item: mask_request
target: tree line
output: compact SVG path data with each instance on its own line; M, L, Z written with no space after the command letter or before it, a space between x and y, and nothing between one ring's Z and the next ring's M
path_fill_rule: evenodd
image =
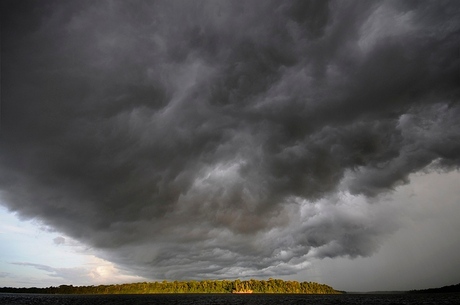
M125 284L86 286L61 285L58 287L36 288L18 288L6 287L0 288L0 292L17 293L33 293L56 294L146 294L169 293L228 293L251 290L255 293L282 293L305 294L338 294L340 292L327 285L310 282L287 281L271 278L267 280L257 280L253 279L247 280L223 280L179 281L144 282Z

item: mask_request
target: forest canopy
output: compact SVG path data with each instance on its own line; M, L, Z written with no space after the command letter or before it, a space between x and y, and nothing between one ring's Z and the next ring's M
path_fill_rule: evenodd
M228 293L246 291L251 291L254 293L288 293L311 294L336 294L340 293L328 285L311 282L285 281L271 278L267 280L258 280L252 279L242 281L238 279L234 280L171 281L153 282L143 282L127 284L106 285L92 286L82 286L62 285L58 287L36 288L14 288L8 287L0 288L0 292L25 293L64 294L144 294L167 293Z

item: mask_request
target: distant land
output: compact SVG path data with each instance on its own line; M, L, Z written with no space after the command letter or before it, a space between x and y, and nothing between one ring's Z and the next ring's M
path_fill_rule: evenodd
M6 287L0 288L0 293L28 293L51 294L146 294L169 293L274 293L307 294L339 294L344 292L338 291L327 285L312 282L285 281L271 278L267 280L258 280L252 279L243 281L238 279L234 280L213 280L191 281L173 281L151 282L143 282L127 284L88 286L61 285L57 287L38 288L34 287L30 288L22 288Z
M460 283L453 285L445 286L438 288L432 288L416 290L404 291L376 291L356 292L352 292L348 291L342 293L353 294L413 294L434 293L460 293Z
M408 292L411 293L460 293L460 283L457 284L448 286L444 286L440 288L432 288L420 290L412 290Z

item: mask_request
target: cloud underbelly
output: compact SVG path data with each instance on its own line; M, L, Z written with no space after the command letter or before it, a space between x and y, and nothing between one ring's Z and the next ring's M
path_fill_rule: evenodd
M21 11L31 24L20 29L10 17L5 27L4 73L7 90L3 93L0 159L0 185L2 200L10 209L27 218L37 218L72 237L105 252L106 258L153 278L203 278L292 274L308 266L312 258L370 256L400 225L398 214L403 207L385 202L385 195L409 181L410 174L422 171L459 169L460 137L458 94L458 31L460 27L453 2L413 4L325 2L321 4L305 3L205 3L143 3L138 6L124 3L54 3L40 11Z

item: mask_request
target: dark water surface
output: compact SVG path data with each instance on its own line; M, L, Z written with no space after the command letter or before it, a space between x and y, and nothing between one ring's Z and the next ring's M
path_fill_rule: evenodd
M200 305L211 304L248 305L252 304L256 305L273 304L308 304L312 305L327 304L363 304L376 305L383 304L390 305L423 304L429 305L433 304L460 304L460 294L358 294L336 295L310 295L268 294L247 294L243 295L227 294L163 294L141 295L50 295L28 294L0 294L0 305L39 305L43 304L60 305L75 305L126 304L140 305L147 304L179 304Z

